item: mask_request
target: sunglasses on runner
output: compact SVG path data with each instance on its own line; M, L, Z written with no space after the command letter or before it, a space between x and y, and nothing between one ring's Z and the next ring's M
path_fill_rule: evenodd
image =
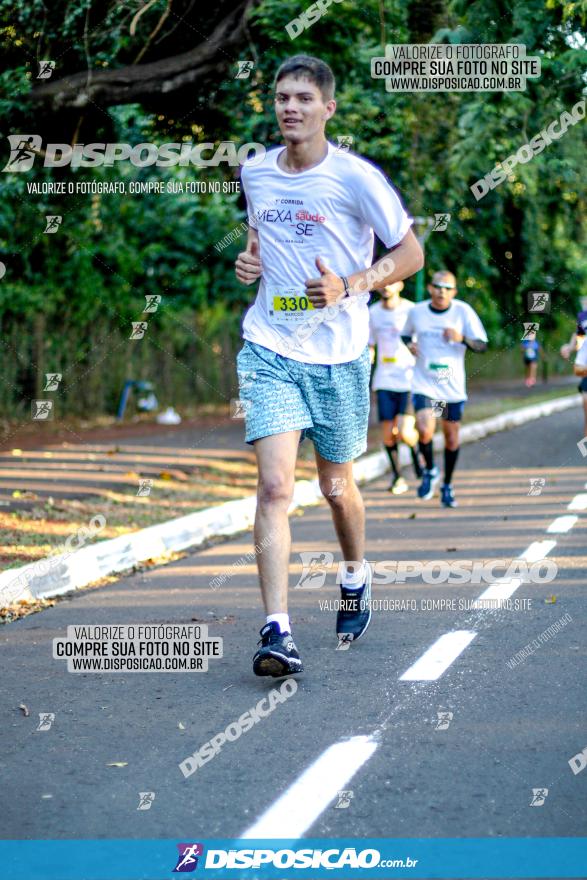
M438 284L437 283L433 283L430 285L434 288L439 290L444 289L451 290L455 289L453 285L449 284L442 283Z

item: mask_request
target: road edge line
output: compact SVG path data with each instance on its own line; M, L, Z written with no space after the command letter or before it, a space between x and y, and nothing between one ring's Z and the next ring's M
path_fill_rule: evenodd
M48 599L86 587L105 577L131 571L146 561L162 557L170 553L199 548L210 538L234 536L253 527L257 496L251 495L115 538L104 540L72 552L52 556L0 573L0 608L25 600ZM503 431L578 405L581 397L575 394L505 412L499 415L463 426L461 430L461 444L476 442L491 434ZM382 450L362 456L354 465L353 474L358 483L367 483L383 475L389 468L388 456ZM290 511L321 503L322 497L318 479L296 481ZM400 465L407 465L411 460L409 450L403 445L400 450ZM433 440L435 449L442 448L442 438L438 433ZM38 572L42 563L50 568L49 572Z

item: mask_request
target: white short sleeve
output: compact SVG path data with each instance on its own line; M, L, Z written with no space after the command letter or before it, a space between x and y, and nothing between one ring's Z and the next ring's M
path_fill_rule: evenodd
M413 309L410 309L408 313L404 327L401 336L408 336L412 337L415 331L413 326L412 319L412 313Z
M254 206L250 200L247 193L248 183L248 169L244 165L241 170L241 183L244 196L245 194L248 224L251 228L257 230L257 224L255 216Z
M581 347L577 353L575 360L575 364L579 366L587 366L587 341Z
M469 339L487 342L488 338L484 327L478 315L471 307L466 303L464 329L464 336Z
M365 223L372 228L377 236L386 247L390 248L400 243L410 228L413 222L403 207L395 190L380 171L363 160L360 164L360 169L354 178L354 185L358 211Z

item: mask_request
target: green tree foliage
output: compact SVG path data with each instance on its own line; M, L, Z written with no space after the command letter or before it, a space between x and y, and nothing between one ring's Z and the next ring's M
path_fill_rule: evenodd
M426 243L427 271L444 265L457 273L462 295L480 311L496 348L518 346L527 290L551 289L554 309L540 321L553 346L569 334L579 295L587 293L585 250L585 128L581 122L527 163L517 165L506 181L477 202L469 187L580 100L585 88L585 4L547 0L516 0L512 5L486 0L403 4L381 0L332 4L320 20L292 41L284 27L308 5L294 0L266 0L250 6L240 43L220 52L206 85L144 100L60 109L35 99L37 62L42 59L57 59L56 77L72 77L88 70L120 69L177 56L206 40L221 15L233 12L239 4L221 4L197 25L195 4L156 0L154 4L69 2L49 8L39 0L19 6L0 0L0 36L6 68L0 76L0 119L2 132L39 132L53 142L259 142L269 146L281 142L273 113L272 87L275 69L288 55L304 51L330 62L337 79L337 113L328 126L328 136L353 135L353 150L385 169L413 215L452 214L447 231L430 233ZM113 410L124 377L155 379L165 401L227 400L234 385L234 355L240 318L254 291L235 282L233 264L245 235L221 251L213 246L244 221L244 199L236 194L32 195L26 187L32 182L95 180L232 181L238 177L238 168L135 168L123 162L112 168L42 169L39 160L29 174L3 174L0 216L0 257L8 269L0 284L0 361L6 381L0 388L0 407L10 414L41 389L44 371L64 372L63 408L80 412ZM542 77L528 80L525 91L504 93L388 93L383 81L370 78L370 59L384 54L384 44L422 41L522 43L542 61ZM143 340L129 341L131 322L141 320L147 294L161 294L162 302ZM43 234L46 214L62 214L64 223L55 235ZM238 59L252 59L256 66L249 79L235 79ZM4 139L2 162L9 156Z

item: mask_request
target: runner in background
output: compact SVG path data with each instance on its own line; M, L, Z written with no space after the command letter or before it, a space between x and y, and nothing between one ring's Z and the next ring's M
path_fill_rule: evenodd
M524 382L526 387L530 388L536 384L537 370L541 347L536 337L532 339L526 339L522 340L521 345L525 370L525 377Z
M576 356L574 366L574 374L582 378L578 390L581 392L584 412L584 432L583 437L587 437L587 344L583 343L580 348Z
M567 360L576 352L581 348L587 334L587 296L583 296L580 300L581 310L578 314L576 328L571 337L570 341L562 346L560 350L561 356Z
M432 498L440 477L438 468L434 465L433 440L437 416L441 417L445 443L444 456L444 483L441 490L441 504L449 509L457 506L452 485L452 478L459 451L459 426L466 401L465 354L467 349L477 352L486 351L487 335L479 317L469 304L455 299L457 292L455 275L445 270L435 273L428 287L431 300L414 305L408 314L402 338L416 357L412 384L413 400L420 441L420 449L426 464L418 494L423 501Z
M396 495L408 492L408 484L400 474L398 441L406 442L410 450L416 475L419 480L422 474L416 447L418 437L414 427L414 417L407 414L415 358L407 348L401 338L408 314L414 304L400 295L404 285L401 281L385 287L379 291L381 299L369 307L369 322L370 326L369 343L372 359L376 356L376 367L371 385L377 396L378 418L381 423L383 444L390 461L392 475L389 491Z

